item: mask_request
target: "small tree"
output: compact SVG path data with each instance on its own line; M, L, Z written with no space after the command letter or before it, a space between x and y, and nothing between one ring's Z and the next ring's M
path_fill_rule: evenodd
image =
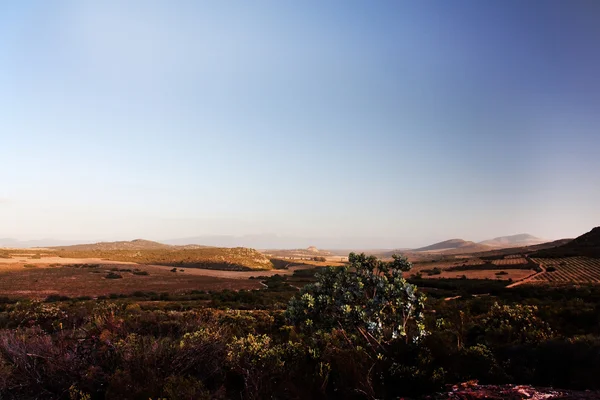
M394 255L392 262L384 262L373 256L351 253L349 257L349 266L336 268L330 267L317 276L318 282L304 287L298 296L291 299L286 312L288 320L302 330L306 331L340 329L363 338L372 345L388 343L396 339L400 339L417 341L425 335L423 311L425 296L418 292L417 287L407 282L403 277L403 272L409 271L412 265L405 257Z

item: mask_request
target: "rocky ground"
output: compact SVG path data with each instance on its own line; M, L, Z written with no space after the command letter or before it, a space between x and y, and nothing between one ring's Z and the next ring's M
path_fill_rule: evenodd
M535 387L527 385L479 385L476 383L469 382L449 387L447 392L437 394L427 398L433 400L469 400L482 399L505 400L519 400L523 399L538 400L544 400L548 399L559 400L581 400L600 399L600 391L574 391Z

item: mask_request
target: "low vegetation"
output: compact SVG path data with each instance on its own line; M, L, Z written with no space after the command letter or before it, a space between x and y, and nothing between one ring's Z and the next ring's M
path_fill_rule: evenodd
M350 255L350 267L297 270L292 276L275 275L254 280L264 282L265 290L216 291L193 290L180 293L137 292L104 296L95 301L86 296L50 295L43 301L0 299L0 394L1 398L92 399L315 398L383 398L414 397L443 390L445 384L475 380L485 384L522 383L571 389L598 389L600 369L600 287L594 286L576 288L532 286L506 289L506 282L491 280L401 278L411 264L401 257L387 263L362 255ZM89 273L99 269L78 267L69 270Z
M171 266L179 268L200 268L234 270L265 270L272 269L273 265L267 257L255 250L246 248L217 248L207 247L193 249L167 248L143 250L84 250L57 249L54 254L66 258L97 258L105 260L125 262L131 262L142 264Z

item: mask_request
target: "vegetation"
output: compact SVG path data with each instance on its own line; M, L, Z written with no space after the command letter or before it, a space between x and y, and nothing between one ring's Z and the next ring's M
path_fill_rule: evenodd
M72 297L51 294L43 302L0 298L0 397L26 399L181 399L236 398L251 399L274 398L382 398L415 397L443 390L444 385L473 380L483 383L520 383L571 389L600 389L600 286L571 287L523 286L507 289L506 282L491 280L401 278L412 265L400 256L388 262L352 253L348 267L297 270L293 275L258 278L267 286L264 290L216 291L193 290L183 293L134 292L128 295L114 294L93 300L86 296Z
M271 261L262 254L253 249L243 248L215 248L211 247L201 248L183 248L171 247L155 249L129 250L108 250L103 248L97 249L92 249L83 246L82 250L74 250L67 248L55 250L54 254L61 257L70 258L97 258L114 261L133 262L141 264L173 266L179 268L200 268L234 270L264 270L273 268Z

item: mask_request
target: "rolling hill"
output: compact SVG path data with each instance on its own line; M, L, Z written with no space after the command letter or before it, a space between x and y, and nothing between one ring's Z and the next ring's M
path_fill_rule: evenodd
M493 239L485 240L478 243L484 245L501 248L514 247L518 247L535 245L547 242L546 240L539 238L529 234L518 234L514 235L497 237Z
M56 247L51 250L58 256L68 258L98 258L113 261L133 262L143 264L164 265L178 267L216 269L233 270L268 270L273 268L272 262L263 254L253 249L240 247L231 248L208 247L196 245L174 246L141 239L131 241L105 242L90 244Z
M535 252L530 256L541 258L554 258L567 257L582 256L596 258L600 258L600 227L595 227L590 231L564 244Z
M103 242L88 244L80 244L68 246L58 246L54 247L62 250L73 251L107 251L130 250L146 250L169 249L174 248L174 246L152 241L141 239L135 239L137 240L127 241Z
M489 247L485 245L476 243L471 241L466 241L462 239L452 239L440 242L427 246L411 250L413 252L420 252L439 253L450 254L465 253L479 251L484 251L489 249Z

